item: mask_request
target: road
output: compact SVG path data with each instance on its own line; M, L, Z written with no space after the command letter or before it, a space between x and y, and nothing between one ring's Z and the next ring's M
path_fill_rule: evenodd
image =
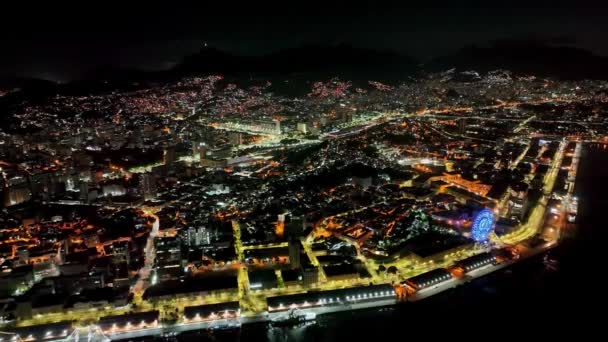
M144 265L139 271L139 278L133 289L135 296L141 299L141 296L145 290L150 279L150 275L154 265L156 253L154 245L154 238L158 236L160 223L159 218L153 211L150 210L145 213L154 219L154 221L144 249L145 255Z
M528 221L515 231L500 238L500 241L504 244L509 245L513 245L532 237L539 232L544 218L546 207L559 172L566 144L563 140L554 158L551 166L544 178L543 187L543 193L537 204L535 206L531 211Z

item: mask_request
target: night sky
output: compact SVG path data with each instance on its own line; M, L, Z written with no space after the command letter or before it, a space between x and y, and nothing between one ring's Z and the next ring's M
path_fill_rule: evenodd
M335 44L348 43L358 46L394 50L423 61L451 53L465 46L500 39L533 39L545 43L581 47L600 55L608 55L608 46L605 42L608 35L607 4L584 7L578 2L564 3L553 1L536 6L519 6L514 2L509 2L510 7L482 7L459 0L458 6L435 8L413 8L394 4L340 2L329 5L323 2L307 2L297 6L285 0L281 5L260 2L243 6L235 2L198 8L188 7L176 1L164 1L161 5L129 6L119 3L104 2L97 5L67 6L27 4L15 10L0 23L3 47L0 56L0 75L41 78L64 82L79 77L87 70L103 65L109 65L154 70L170 68L184 56L195 52L204 44L240 54L258 55L284 48L294 47L307 43Z

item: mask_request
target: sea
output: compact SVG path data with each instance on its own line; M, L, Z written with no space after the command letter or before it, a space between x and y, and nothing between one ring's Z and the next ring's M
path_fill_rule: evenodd
M480 340L545 341L551 339L570 339L578 341L605 340L608 329L608 318L606 302L608 290L608 247L604 238L608 225L605 220L608 215L608 144L588 144L584 147L576 181L575 193L579 198L579 207L576 227L558 247L543 255L524 261L509 268L416 303L404 303L389 307L336 313L318 316L316 322L302 326L273 328L264 323L245 325L237 330L191 332L168 338L146 338L155 341L313 341L323 342L336 341L393 341Z

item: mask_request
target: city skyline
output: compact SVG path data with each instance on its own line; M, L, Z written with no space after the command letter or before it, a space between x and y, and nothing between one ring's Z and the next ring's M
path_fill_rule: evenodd
M13 30L0 61L0 75L18 75L0 80L0 341L317 341L433 338L486 339L509 334L529 337L574 334L580 339L601 326L602 283L592 277L602 271L603 225L608 197L608 59L603 38L608 29L600 8L569 5L475 7L467 3L437 8L376 4L310 4L279 12L275 4L219 4L205 7L203 12L173 4L124 10L105 4L85 15L20 12L49 30ZM22 78L34 76L60 83Z

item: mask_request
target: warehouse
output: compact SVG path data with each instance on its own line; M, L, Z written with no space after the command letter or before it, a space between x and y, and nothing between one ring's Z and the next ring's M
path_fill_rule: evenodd
M432 286L437 284L448 280L452 278L452 275L447 270L442 268L439 268L434 270L424 273L414 277L410 278L402 283L402 285L407 285L417 290Z
M159 311L149 311L147 312L143 312L120 315L102 317L97 324L102 331L106 333L111 333L155 327L158 325Z
M74 332L74 328L71 322L62 322L16 328L11 331L11 332L4 335L7 339L13 341L21 340L26 341L53 341L65 339ZM0 333L0 341L3 336Z
M184 321L188 323L208 320L236 318L240 316L240 305L238 301L229 302L194 306L184 307Z
M497 262L495 255L485 252L487 253L482 253L465 259L460 261L458 264L465 272L469 272L487 265L496 264Z
M347 305L362 302L370 302L389 299L396 298L395 289L389 284L382 284L380 285L374 285L323 291L311 291L306 293L271 297L267 298L268 308L268 312L273 312L284 311L292 309L298 309L328 306Z

